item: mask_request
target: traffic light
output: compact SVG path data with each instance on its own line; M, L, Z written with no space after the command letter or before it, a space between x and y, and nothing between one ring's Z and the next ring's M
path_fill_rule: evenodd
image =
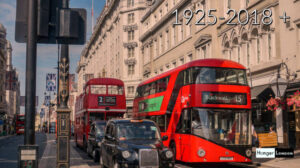
M38 0L37 23L37 43L56 44L84 44L86 39L86 10L82 9L62 8L62 0ZM15 35L15 40L21 43L25 43L27 38L27 32L28 10L28 4L29 0L17 0L16 22Z

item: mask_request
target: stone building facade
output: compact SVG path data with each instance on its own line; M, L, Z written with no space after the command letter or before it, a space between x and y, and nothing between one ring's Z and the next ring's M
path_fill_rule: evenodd
M12 48L11 44L6 38L6 30L3 25L0 24L0 52L1 56L0 61L0 119L2 124L0 124L1 125L0 132L4 131L4 129L6 133L13 133L14 122L14 118L15 114L19 114L20 110L20 104L19 100L20 92L20 83L18 79L18 74L15 68L13 67L12 62ZM2 131L1 130L2 127Z
M6 96L5 87L6 69L6 51L5 53L6 45L6 31L5 27L1 24L0 25L0 134L2 133L4 128L7 110L6 109Z
M299 83L299 73L300 67L298 63L300 61L299 42L300 38L299 27L300 14L296 12L300 5L300 1L267 0L241 0L239 1L229 0L157 0L152 2L152 6L148 9L141 20L142 24L140 40L142 44L140 50L142 58L142 70L143 80L147 79L169 70L185 63L196 59L213 58L218 58L229 59L241 63L248 69L249 83L251 87L253 108L253 122L259 131L264 132L270 126L275 126L278 138L278 143L281 145L288 144L289 134L287 134L289 127L287 124L288 116L286 111L279 109L273 112L268 111L266 107L266 103L271 96L278 96L271 88L277 78L281 78L288 86L286 93L290 90L299 90L299 87L289 88L294 83ZM285 24L282 18L285 11L290 18ZM207 14L201 19L202 11ZM231 21L234 12L236 13L236 17ZM300 128L298 125L296 129L300 134ZM193 16L192 18L189 11L193 11ZM280 97L287 96L281 93ZM198 19L202 20L197 25ZM214 24L209 26L209 22Z
M126 100L126 104L129 112L132 109L136 86L141 82L141 71L142 67L141 58L139 50L140 43L139 38L141 31L141 25L140 20L146 8L146 0L108 0L106 5L99 16L92 35L81 54L80 60L77 67L78 81L78 95L83 92L83 88L88 79L95 77L110 77L123 80L125 84Z

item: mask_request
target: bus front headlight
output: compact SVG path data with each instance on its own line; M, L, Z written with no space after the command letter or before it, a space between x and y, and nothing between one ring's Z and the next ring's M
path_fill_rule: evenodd
M172 151L169 150L165 152L165 154L166 158L170 159L171 158L174 156Z
M252 152L251 149L247 149L246 151L246 155L247 157L251 157L252 156Z
M206 153L205 150L201 149L199 149L197 153L199 157L204 157Z
M123 151L122 154L123 158L128 159L130 156L131 155L129 151Z

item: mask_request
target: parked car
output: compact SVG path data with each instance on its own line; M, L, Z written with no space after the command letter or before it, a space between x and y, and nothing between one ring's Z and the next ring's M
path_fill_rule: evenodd
M103 140L101 145L100 164L101 167L127 168L134 167L159 167L163 168L174 167L174 161L173 152L163 145L162 141L169 139L165 135L162 139L160 135L160 130L154 122L150 120L142 120L120 119L113 119L108 122L105 132L105 136Z
M97 162L99 161L101 142L104 136L105 127L106 125L106 121L95 121L91 124L90 128L89 137L88 139L87 150L88 155L92 157L93 158L95 162Z

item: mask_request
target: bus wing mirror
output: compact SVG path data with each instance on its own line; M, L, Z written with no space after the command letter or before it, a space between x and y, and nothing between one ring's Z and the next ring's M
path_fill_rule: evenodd
M166 135L162 137L162 141L164 141L168 140L168 136Z

